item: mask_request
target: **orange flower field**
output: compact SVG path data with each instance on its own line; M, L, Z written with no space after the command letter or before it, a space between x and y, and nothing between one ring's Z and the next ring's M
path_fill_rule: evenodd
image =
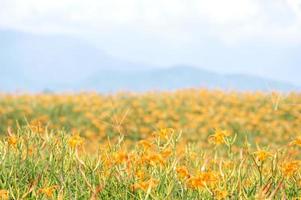
M0 128L1 132L0 153L0 199L294 199L299 199L301 193L301 94L297 93L229 92L189 89L170 92L124 93L102 95L97 93L65 94L0 94Z

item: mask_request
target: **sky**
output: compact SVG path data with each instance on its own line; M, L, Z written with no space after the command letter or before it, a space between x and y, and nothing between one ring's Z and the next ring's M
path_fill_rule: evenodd
M301 56L301 0L168 0L0 0L0 29L26 32L43 35L64 35L79 38L92 44L98 48L115 57L133 62L140 62L151 66L166 67L174 65L191 65L223 73L248 73L276 79L289 81L301 85L301 80L297 74L301 74L301 68L298 57L299 52Z

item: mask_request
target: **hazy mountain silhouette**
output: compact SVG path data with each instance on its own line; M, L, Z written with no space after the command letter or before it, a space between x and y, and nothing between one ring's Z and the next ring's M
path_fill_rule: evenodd
M237 75L225 75L212 72L189 66L178 66L162 69L155 66L147 66L143 64L130 62L121 60L108 55L99 49L79 39L61 36L39 36L26 33L7 31L0 31L0 90L9 91L21 90L38 91L42 91L46 89L55 91L72 90L76 91L81 90L94 90L103 92L107 92L123 90L142 91L149 90L164 90L184 88L199 87L242 90L270 90L274 89L286 91L291 90L300 90L300 88L288 83L270 80L254 76L235 74Z
M0 89L12 88L23 89L39 90L45 87L54 89L69 86L86 78L95 72L100 69L118 69L122 67L129 68L138 68L135 64L110 57L100 50L85 42L77 39L61 36L40 36L24 33L9 31L0 31L0 67L1 71L0 78Z
M85 89L87 88L107 92L122 90L147 91L148 90L170 90L182 88L204 88L217 89L234 90L247 91L258 90L267 91L276 90L285 91L300 90L300 88L288 83L281 82L248 75L235 74L225 75L216 73L201 69L188 66L177 66L166 69L136 70L119 71L109 70L104 70L100 71L82 83L82 85L78 85L78 88Z

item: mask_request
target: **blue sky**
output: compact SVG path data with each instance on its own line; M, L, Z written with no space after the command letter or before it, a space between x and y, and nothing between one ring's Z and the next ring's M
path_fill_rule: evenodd
M63 35L82 39L111 55L118 58L134 62L140 62L152 66L165 67L182 64L196 66L223 73L248 73L276 79L289 81L301 85L300 75L301 71L299 52L301 58L301 0L167 0L35 0L0 0L0 29L14 30L44 35Z

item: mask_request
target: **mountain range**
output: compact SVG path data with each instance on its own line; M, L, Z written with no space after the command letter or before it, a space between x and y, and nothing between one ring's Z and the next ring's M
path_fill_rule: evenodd
M204 88L215 88L229 90L279 90L284 91L301 90L299 86L296 86L290 83L254 76L241 74L221 74L202 69L198 67L183 65L172 66L168 68L162 68L141 63L135 63L119 59L107 54L100 49L80 39L63 36L44 36L14 31L0 31L0 91L42 91L46 90L57 91L73 91L92 90L102 92L112 92L124 90L131 91L164 90L168 90L199 87Z

